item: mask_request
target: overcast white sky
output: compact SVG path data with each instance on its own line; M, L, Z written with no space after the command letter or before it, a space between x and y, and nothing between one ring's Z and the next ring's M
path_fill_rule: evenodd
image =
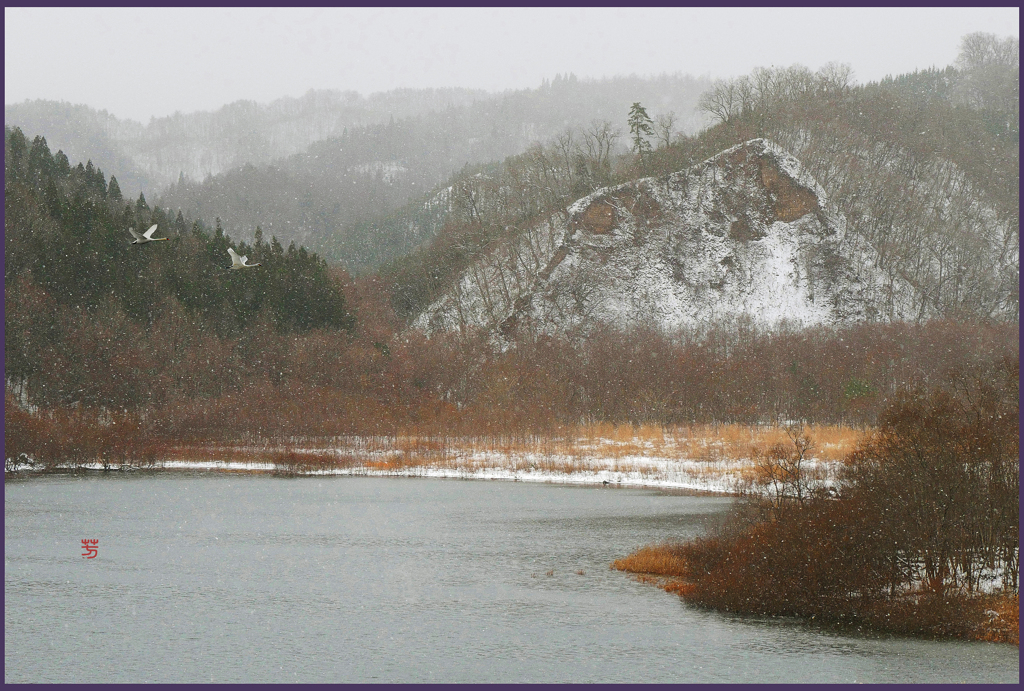
M142 122L178 111L213 110L241 98L265 102L284 96L300 96L310 89L350 89L366 94L402 87L470 87L495 91L533 87L561 72L596 78L634 73L644 75L679 72L716 77L739 76L757 66L802 64L815 69L830 61L850 63L858 82L954 62L962 35L976 31L1019 36L1019 8L787 9L446 8L344 9L122 8L5 8L5 105L38 98L82 103Z

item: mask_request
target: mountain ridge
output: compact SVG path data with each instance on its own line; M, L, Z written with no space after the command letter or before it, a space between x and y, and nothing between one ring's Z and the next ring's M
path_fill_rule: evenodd
M642 322L669 329L743 315L764 322L791 321L805 325L896 318L905 315L907 285L886 285L875 267L877 257L865 242L845 232L845 220L829 203L822 187L806 172L795 157L761 137L736 145L690 168L659 178L643 178L595 192L570 205L566 219L551 219L499 247L459 277L455 286L413 321L413 326L432 332L482 328L510 338L521 328L542 332L560 331L603 321L621 326Z
M546 139L564 127L619 115L635 97L680 114L677 125L692 130L699 124L694 112L699 93L710 84L708 78L673 75L643 78L632 76L583 81L569 74L532 89L497 92L460 88L436 89L397 89L364 96L353 91L311 90L300 97L283 97L266 103L244 100L232 102L212 111L199 111L152 118L145 124L83 105L40 99L5 105L5 125L19 127L29 136L44 135L53 150L61 149L73 161L90 159L100 168L115 171L125 194L135 197L141 190L151 197L183 178L199 182L246 165L281 164L315 144L361 128L371 128L431 115L461 127L486 120L467 135L482 155L472 162L503 158L524 149L531 141ZM387 162L389 155L376 157Z

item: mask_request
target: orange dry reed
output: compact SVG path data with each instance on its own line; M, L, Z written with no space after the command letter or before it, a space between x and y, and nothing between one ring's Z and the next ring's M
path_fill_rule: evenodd
M617 459L631 456L672 458L717 462L749 459L755 449L790 442L785 428L776 426L736 425L702 425L665 427L648 425L638 426L597 423L563 430L557 435L465 436L438 437L418 434L412 430L407 430L388 440L392 446L415 453L454 451L488 451L506 454L527 453L550 455L583 456L600 459ZM825 461L837 461L848 455L867 434L866 430L834 425L807 425L803 431L813 442L810 457Z
M1014 594L1010 596L993 596L991 600L986 601L986 608L985 620L977 627L975 639L979 640L1008 643L1019 646L1019 594Z
M678 554L676 546L669 543L643 547L626 557L613 562L612 567L616 569L636 574L669 577L685 578L688 574L686 563Z

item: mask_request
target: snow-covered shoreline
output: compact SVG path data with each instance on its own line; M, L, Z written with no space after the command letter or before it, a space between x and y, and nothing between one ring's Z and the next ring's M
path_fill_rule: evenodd
M168 459L145 464L90 463L44 467L39 465L22 468L15 472L67 471L74 470L103 471L201 471L321 477L328 476L406 477L449 479L512 481L693 491L730 495L737 495L750 489L748 459L722 460L713 462L645 456L626 456L615 458L556 456L528 453L508 454L494 451L458 452L441 459L395 462L389 453L372 452L357 460L342 450L304 449L291 452L306 455L319 454L321 458L313 462L289 462L277 460L263 460L265 453L253 453L253 460L221 460L214 452L209 460ZM830 485L838 464L828 461L811 461L810 465L824 486ZM338 455L334 458L322 459L324 454ZM232 449L234 456L243 449Z
M285 474L297 476L318 476L414 477L420 478L515 481L560 484L569 484L686 490L726 494L739 494L739 487L725 479L703 481L696 479L660 479L634 471L628 472L609 470L579 471L566 473L537 470L517 470L500 467L437 467L426 465L415 465L391 468L360 466L296 470L272 462L206 461L173 460L144 465L127 465L92 463L48 467L38 466L20 468L14 473L33 473L70 471L77 470L119 472L146 471L199 471L262 474Z

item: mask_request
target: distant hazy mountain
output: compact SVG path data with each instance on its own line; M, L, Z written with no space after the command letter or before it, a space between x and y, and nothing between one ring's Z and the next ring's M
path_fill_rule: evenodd
M160 189L184 176L199 180L245 164L259 164L301 152L313 142L343 133L346 127L356 127L453 107L462 107L489 96L485 91L464 89L403 89L364 97L354 92L311 91L301 98L282 98L265 105L241 100L213 112L177 113L171 116L151 119L147 125L117 118L107 112L63 102L36 100L5 106L5 125L20 127L27 136L45 136L52 151L63 150L72 162L92 160L97 166L117 176L124 192L136 197L141 190L153 197Z
M560 75L535 89L494 94L468 89L403 89L363 97L353 92L311 91L301 98L283 98L266 105L239 101L214 111L155 118L144 125L83 106L51 101L30 101L5 107L5 125L19 127L30 138L44 135L52 151L63 150L73 164L90 160L108 175L115 175L125 196L136 197L143 190L149 200L212 222L218 217L231 236L250 239L259 224L266 235L324 250L326 256L354 268L372 267L410 250L419 237L368 239L362 220L383 217L420 196L466 165L497 161L525 150L531 143L547 141L568 129L605 121L623 131L630 104L640 100L653 115L674 114L673 133L694 132L702 122L694 107L709 81L682 75L585 80Z
M246 164L260 165L301 152L314 142L341 136L345 130L387 123L430 113L445 113L443 117L461 121L481 121L475 132L478 155L457 164L503 157L520 150L532 140L543 140L566 126L602 119L617 121L633 101L640 100L659 113L675 110L680 128L693 129L695 100L707 81L686 76L666 76L649 79L631 77L592 81L558 77L537 89L495 94L469 89L403 89L363 96L353 92L314 90L299 98L282 98L265 105L241 100L211 112L197 112L150 119L148 124L119 119L105 111L65 102L36 100L5 106L5 125L20 127L27 137L45 136L52 151L63 150L72 162L91 160L96 166L117 176L124 192L134 196L143 190L152 197L182 176L200 181ZM378 157L387 160L388 151Z
M665 135L696 131L701 121L693 108L707 81L686 76L667 76L648 79L630 77L591 81L560 77L535 89L477 98L467 105L456 104L404 117L385 117L380 123L340 128L336 136L311 143L304 152L272 162L241 166L202 180L183 176L157 199L158 204L209 220L220 218L225 230L234 237L250 238L259 224L265 235L306 245L351 268L371 268L410 251L422 238L417 232L407 233L400 229L365 226L367 219L381 219L413 199L420 198L465 166L497 161L524 151L535 142L548 142L569 129L590 128L596 121L624 133L630 104L640 100L654 117L676 113L673 129Z
M19 127L30 140L37 136L45 137L52 152L63 151L73 165L90 161L108 175L115 175L125 196L137 197L141 191L151 193L158 181L141 166L127 143L139 140L144 130L143 125L129 120L120 120L107 112L65 102L36 100L5 106L5 127Z

